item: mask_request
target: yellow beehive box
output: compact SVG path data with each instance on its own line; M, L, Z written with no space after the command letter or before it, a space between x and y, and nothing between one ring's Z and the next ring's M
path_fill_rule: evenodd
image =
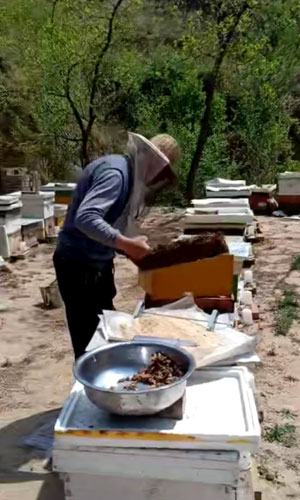
M60 217L55 217L55 225L59 227L62 227L64 223L65 217L66 216L58 216Z
M232 292L233 282L233 277L234 257L228 254L224 254L215 257L158 269L143 271L139 269L139 284L150 297L153 300L178 299L186 292L190 292L196 297L230 296Z
M55 195L55 203L58 204L63 204L70 205L70 204L72 201L72 193L68 194L61 194L60 192L56 192Z

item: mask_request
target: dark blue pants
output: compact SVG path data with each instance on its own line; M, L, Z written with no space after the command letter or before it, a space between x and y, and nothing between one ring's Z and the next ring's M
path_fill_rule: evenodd
M113 263L112 261L105 265L104 269L101 271L63 257L55 253L53 258L59 289L65 305L68 326L71 337L75 358L76 359L84 354L85 350L96 330L99 323L99 319L98 315L101 314L103 309L110 310L114 310L113 299L116 294L116 290L114 282Z

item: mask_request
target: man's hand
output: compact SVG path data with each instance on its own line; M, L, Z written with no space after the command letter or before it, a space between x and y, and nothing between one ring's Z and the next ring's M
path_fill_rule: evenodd
M140 236L133 238L128 238L121 235L117 237L116 246L117 249L124 252L132 261L137 262L149 253L151 249L148 243L148 238L145 236Z

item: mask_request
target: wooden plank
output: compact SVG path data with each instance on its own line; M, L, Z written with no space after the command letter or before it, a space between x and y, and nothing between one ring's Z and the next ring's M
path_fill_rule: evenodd
M226 312L230 313L234 311L234 301L232 297L228 296L217 296L215 297L193 297L196 303L199 308L207 312L211 312L212 310L216 309L220 312ZM148 309L154 307L161 307L167 304L174 302L174 300L169 299L161 300L157 301L152 299L147 293L145 296L145 308Z
M184 234L189 235L196 235L209 232L222 232L223 234L230 235L240 235L238 236L244 235L245 230L244 226L238 227L219 227L219 224L218 227L214 228L215 227L210 226L206 228L185 228L184 230Z
M124 478L130 479L134 482L138 479L171 483L175 481L175 487L182 483L196 484L198 488L210 486L210 488L217 486L216 481L221 486L235 484L238 474L238 465L227 462L213 461L201 457L202 452L191 452L187 453L184 449L180 454L177 450L176 456L162 452L162 457L159 452L145 454L130 452L121 455L115 448L107 451L59 450L53 450L53 468L55 472L62 472L66 471L72 474L86 474L88 479L92 476L96 476L99 482L106 477L113 477L117 480ZM212 500L220 500L214 496ZM116 496L114 500L122 497ZM174 498L183 498L177 496Z
M233 278L233 256L227 254L223 254L218 256L187 263L180 264L168 267L146 271L139 270L139 284L144 290L155 301L172 299L177 300L183 296L186 292L190 292L196 297L200 297L229 296L232 292Z
M66 495L66 500L92 500L96 499L114 500L118 499L127 500L144 500L148 499L155 500L180 500L184 499L195 500L233 500L235 497L235 492L232 488L219 485L204 484L187 481L167 481L149 480L138 477L134 479L130 478L104 476L100 478L95 475L86 476L85 474L69 474L69 481L66 485L66 489L69 493L69 496Z
M224 297L195 297L194 299L198 307L203 310L207 312L217 309L221 314L221 312L226 313L224 312L230 313L234 312L234 299L231 297L222 296Z

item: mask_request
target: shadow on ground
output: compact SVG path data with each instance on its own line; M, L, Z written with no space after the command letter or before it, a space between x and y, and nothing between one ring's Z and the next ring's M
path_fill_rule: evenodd
M58 416L60 409L50 411L41 413L9 423L0 423L0 498L4 500L18 500L22 497L22 500L64 500L63 486L57 474L49 473L43 469L44 452L24 446L23 440L49 421L53 420Z

